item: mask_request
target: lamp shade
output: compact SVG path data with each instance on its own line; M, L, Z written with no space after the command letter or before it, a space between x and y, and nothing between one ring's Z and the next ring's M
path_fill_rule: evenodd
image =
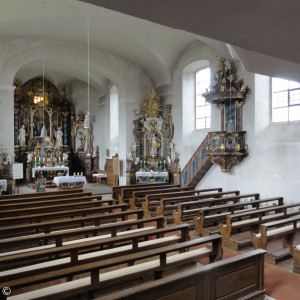
M47 131L45 127L46 126L43 126L41 132L41 137L47 137Z
M87 112L89 113L85 115L84 126L84 128L92 128L91 118L89 112Z

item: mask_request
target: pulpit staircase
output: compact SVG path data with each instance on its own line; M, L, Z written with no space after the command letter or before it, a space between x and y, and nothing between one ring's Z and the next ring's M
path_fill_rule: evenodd
M209 156L205 155L207 154L207 147L209 144L209 135L207 135L203 141L192 156L191 158L183 169L181 175L182 173L182 186L187 187L192 186L196 186L199 182L204 176L211 167L213 163L210 160Z

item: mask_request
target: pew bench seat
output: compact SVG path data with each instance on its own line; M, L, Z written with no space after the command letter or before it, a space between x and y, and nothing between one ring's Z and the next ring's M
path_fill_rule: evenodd
M71 263L71 257L64 257L66 258L57 259L50 261L40 263L36 264L32 264L28 266L2 271L0 271L0 277L3 277L30 271L37 270L45 268L57 266ZM122 255L122 252L132 250L134 245L126 245L124 246L120 246L115 248L111 248L103 250L87 253L78 255L78 262L82 262L85 260L93 258L97 258L101 259L103 256L107 256L109 254L117 254ZM153 246L159 247L160 245L164 245L167 243L177 242L180 240L180 236L174 235L170 236L152 240L139 242L137 247L141 250L146 247Z
M293 256L294 263L293 266L293 272L299 274L300 274L300 244L295 245L291 246L291 249L290 249Z
M27 292L20 295L10 295L7 299L35 299L53 299L53 294L61 296L65 293L72 294L73 289L75 294L92 291L98 288L102 289L108 287L114 286L118 283L130 282L143 276L154 275L159 279L164 271L168 271L195 263L203 257L218 258L217 250L221 236L213 236L209 238L202 238L191 241L164 247L158 249L136 253L119 257L112 260L101 261L91 264L85 264L60 270L60 272L52 272L41 274L38 279L35 276L22 278L21 279L4 282L5 286L16 287L30 285L34 283L51 280L57 278L63 278L68 275L89 272L91 275L85 278L78 279L33 291ZM211 241L216 242L214 249L204 247L173 255L174 251L178 251L198 245L204 244ZM141 263L134 265L103 273L101 271L107 267L121 265L133 261L138 261L142 260ZM147 258L151 258L154 260L146 262L142 262ZM153 259L159 254L160 259ZM165 254L172 254L170 256Z
M274 264L291 257L293 250L293 243L296 235L300 229L300 213L298 215L280 220L272 222L261 224L259 232L251 234L251 239L255 249L261 248L267 250L266 256L265 257L267 262ZM273 245L268 245L271 240L275 240L274 241ZM280 246L281 242L283 244Z
M56 247L55 243L50 245L46 245L35 247L17 250L0 253L0 257L2 257L8 255L19 254L31 251L35 251L40 250L52 248ZM83 242L94 241L106 238L112 237L112 234L104 234L102 235L101 235L85 238L73 240L62 242L62 246L68 245L75 244ZM121 236L126 234L131 233L139 232L147 230L155 229L157 227L151 226L143 228L135 229L127 231L118 232L117 235Z
M70 245L53 248L34 251L18 254L5 256L0 258L1 271L21 267L28 265L28 262L32 263L40 263L44 261L49 261L50 257L60 258L67 257L71 257L71 264L73 265L78 263L78 255L95 251L122 246L132 244L133 246L132 250L127 251L130 253L139 251L139 245L143 245L145 250L152 247L146 244L140 244L141 241L147 241L154 238L158 239L163 237L167 234L176 235L179 237L179 242L184 242L189 240L189 228L188 224L182 224L180 225L158 228L132 233L125 234L101 239L100 240L84 242ZM109 253L105 258L110 258L112 254ZM166 240L166 244L170 244L171 241Z

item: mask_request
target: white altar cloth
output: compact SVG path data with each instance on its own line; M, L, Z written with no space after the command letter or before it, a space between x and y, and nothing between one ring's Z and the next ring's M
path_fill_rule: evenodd
M101 173L96 173L92 175L94 176L92 177L101 178L107 178L107 174Z
M72 182L84 182L85 185L87 181L86 182L86 177L84 176L60 176L58 177L54 177L53 181L52 182L56 184L58 186L61 184L59 183Z
M32 177L35 178L35 174L36 172L49 171L53 171L66 170L67 172L67 177L69 174L69 167L64 166L60 166L58 167L36 167L32 168Z
M151 177L149 176L158 177L166 177L168 176L168 172L167 171L159 172L154 171L150 173L151 172L145 172L139 171L137 172L136 173L136 177L141 176L146 176Z
M3 189L3 191L6 191L7 189L7 180L5 179L1 179L0 181L0 185L4 186Z

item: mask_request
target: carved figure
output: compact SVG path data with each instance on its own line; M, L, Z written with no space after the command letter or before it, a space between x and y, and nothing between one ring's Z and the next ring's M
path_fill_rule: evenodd
M176 157L175 144L174 142L170 142L170 154L172 163L174 161Z
M33 152L29 152L31 153L28 153L27 158L27 163L31 163L33 158Z
M133 159L132 152L127 152L127 160L132 161L133 161Z
M60 147L63 146L63 133L60 127L59 127L57 131L55 132L56 142L56 146Z
M80 132L78 131L76 136L77 144L78 144L77 151L83 151L84 147L84 143L85 139L84 135Z
M19 130L18 141L19 139L19 145L21 146L25 146L25 138L26 134L24 125L22 125L22 126Z
M159 138L154 135L153 135L150 141L150 147L151 147L150 151L151 155L156 155L157 153L157 151L160 147L160 142Z
M64 162L68 160L68 155L65 151L62 156L62 158Z

